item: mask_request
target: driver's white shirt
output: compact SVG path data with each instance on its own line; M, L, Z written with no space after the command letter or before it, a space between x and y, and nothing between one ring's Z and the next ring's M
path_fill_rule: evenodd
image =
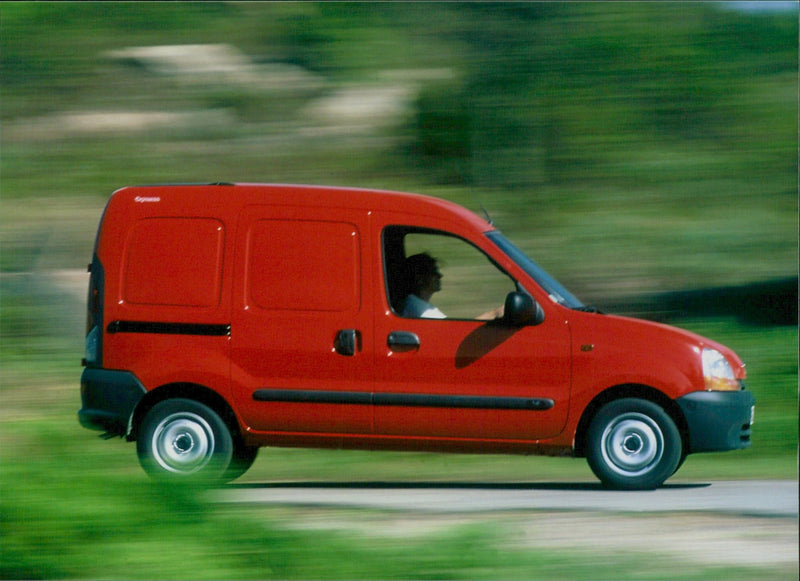
M409 294L405 301L402 316L409 318L430 318L443 319L447 316L436 307L413 294Z

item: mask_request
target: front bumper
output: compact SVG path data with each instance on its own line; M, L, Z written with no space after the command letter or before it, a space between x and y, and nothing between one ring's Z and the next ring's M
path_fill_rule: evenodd
M747 448L751 445L750 438L755 399L751 392L743 390L734 392L721 392L707 391L691 393L676 400L686 418L689 430L689 439L690 453L722 451Z
M129 372L94 368L85 368L82 374L81 381L81 391L82 407L78 413L80 424L88 429L99 430L113 435L126 436L128 429L128 422L136 406L146 392L145 388L133 374Z

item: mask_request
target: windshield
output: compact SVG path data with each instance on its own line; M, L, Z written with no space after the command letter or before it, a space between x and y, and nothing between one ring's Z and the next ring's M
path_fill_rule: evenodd
M583 303L573 295L560 283L526 255L503 235L498 231L491 231L485 235L506 254L549 294L552 301L573 309L579 309L584 307Z

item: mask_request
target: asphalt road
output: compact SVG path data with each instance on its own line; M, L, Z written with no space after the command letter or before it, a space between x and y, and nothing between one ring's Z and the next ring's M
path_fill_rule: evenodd
M796 481L778 480L774 481L721 481L666 485L654 491L637 492L604 490L599 483L446 483L433 482L411 483L378 482L354 483L306 482L232 484L215 493L218 501L225 503L363 508L450 513L486 512L516 510L561 510L598 512L671 513L700 512L746 516L779 517L798 517L798 485Z
M719 481L670 484L651 492L625 492L604 490L597 482L567 483L542 482L526 483L369 482L365 483L327 482L236 483L214 492L215 500L233 507L277 509L286 527L308 530L343 530L394 543L464 525L501 527L507 536L502 541L517 546L597 556L599 568L612 566L616 555L640 554L685 568L748 567L760 571L760 580L797 580L798 557L798 482L797 481Z

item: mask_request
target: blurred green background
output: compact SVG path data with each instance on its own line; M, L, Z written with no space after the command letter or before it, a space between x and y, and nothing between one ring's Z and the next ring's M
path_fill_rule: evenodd
M734 348L749 366L749 385L758 399L753 447L745 452L691 457L674 479L797 478L798 66L798 4L708 3L76 3L0 3L0 428L1 578L648 578L647 555L616 555L606 561L551 551L500 549L508 531L464 528L393 545L355 536L299 532L285 526L292 516L209 505L195 491L164 490L145 480L130 443L101 441L77 424L88 262L100 214L111 191L128 184L217 181L314 183L415 191L450 199L477 211L484 205L499 227L586 303L660 319L703 333ZM318 480L593 481L584 461L522 458L265 450L243 480L291 479ZM721 571L674 565L661 578L717 578ZM777 311L776 317L741 316L754 306ZM727 578L750 579L753 572L743 568L724 572Z

